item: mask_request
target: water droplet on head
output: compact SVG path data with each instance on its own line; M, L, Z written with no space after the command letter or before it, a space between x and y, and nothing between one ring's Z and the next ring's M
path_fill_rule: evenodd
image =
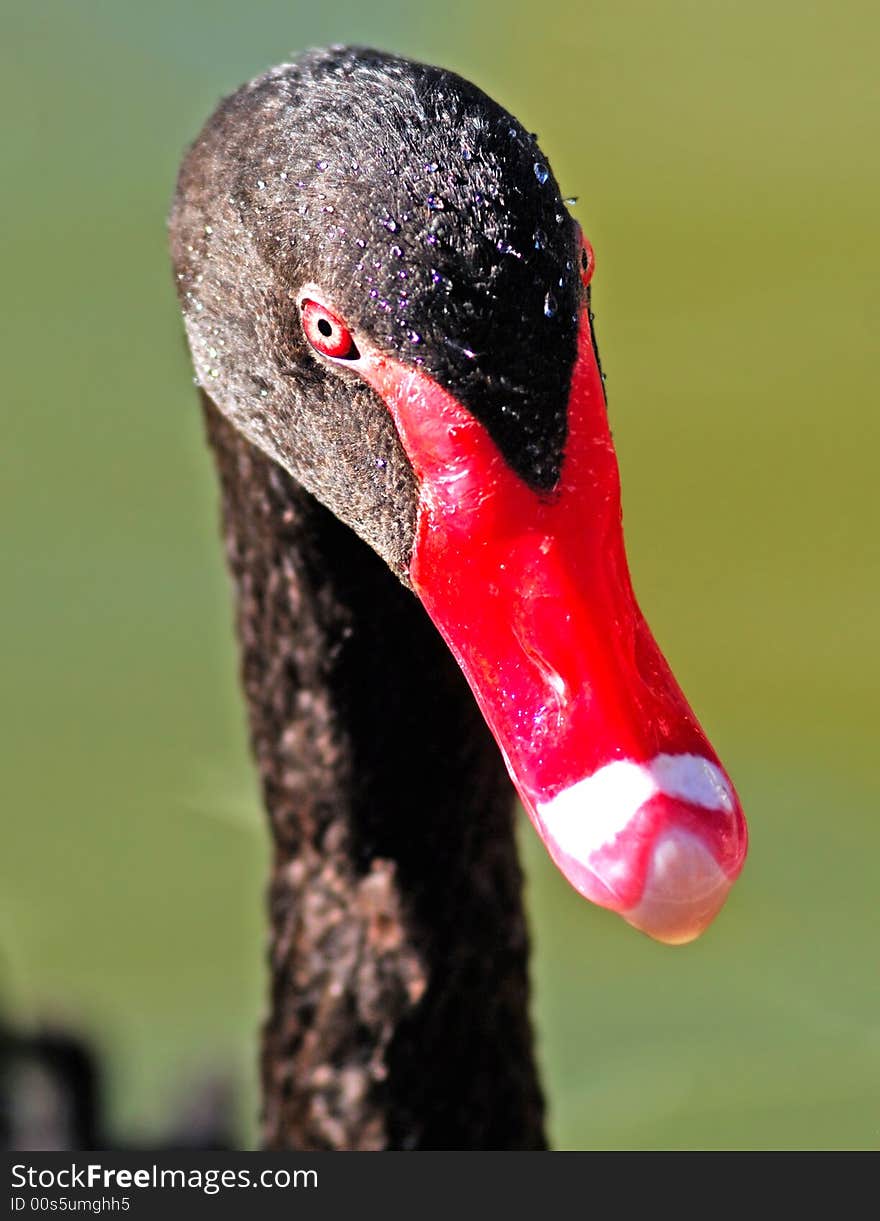
M439 164L435 161L432 161L425 164L425 170L430 173L436 172L439 168Z
M398 231L399 227L397 221L390 217L389 217L382 221L385 228L390 232L394 233Z
M542 250L545 248L547 240L545 232L541 228L537 228L534 232L533 237L534 245L535 249Z
M328 160L321 159L316 162L316 167L320 172L324 172L328 167Z
M403 254L402 248L398 245L392 245L390 248L390 254L394 257L401 258Z
M496 248L502 253L510 255L518 259L522 259L522 254L511 245L503 239L499 239L496 243Z
M422 338L420 334L413 330L407 332L408 339L414 344L419 344L422 342Z
M544 306L544 313L547 318L551 318L555 316L558 306L555 298L552 292L548 292L545 297Z
M445 209L445 203L442 198L434 195L429 195L426 200L426 204L430 211L441 211Z
M539 183L543 186L547 181L549 176L549 172L546 166L540 162L535 162L533 167L535 175Z
M260 179L257 182L257 186L259 190L263 190L266 188L266 184L264 180Z

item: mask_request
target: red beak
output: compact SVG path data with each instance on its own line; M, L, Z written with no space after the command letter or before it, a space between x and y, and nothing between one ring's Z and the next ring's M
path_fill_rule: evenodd
M619 477L588 314L584 307L570 392L566 451L559 485L549 494L534 492L510 469L481 423L428 376L377 353L364 352L360 371L387 404L421 486L417 530L411 565L412 585L461 666L501 750L524 806L555 863L577 891L661 941L680 944L698 936L720 909L744 862L748 834L738 798L663 657L637 604L626 563L622 530Z

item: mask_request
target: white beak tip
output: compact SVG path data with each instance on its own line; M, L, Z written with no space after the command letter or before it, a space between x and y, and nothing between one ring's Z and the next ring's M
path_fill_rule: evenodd
M672 945L685 944L696 939L709 925L723 906L732 883L700 839L686 831L671 828L659 836L654 845L641 899L635 907L621 913L628 923L658 941Z

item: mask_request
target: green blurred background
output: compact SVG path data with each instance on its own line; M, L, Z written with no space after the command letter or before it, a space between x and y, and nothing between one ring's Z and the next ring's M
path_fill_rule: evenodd
M534 943L534 1003L554 1141L559 1147L876 1147L880 1141L880 987L878 983L878 619L876 315L878 169L877 6L865 3L560 0L552 6L506 0L419 5L152 0L151 4L46 1L2 5L3 247L3 825L0 888L2 999L17 1024L66 1023L97 1041L109 1067L114 1125L134 1140L157 1134L193 1078L221 1063L239 1089L242 1141L254 1141L256 1027L262 1010L265 838L245 741L214 488L166 257L164 220L180 153L221 95L296 50L331 41L361 41L442 64L474 79L535 131L598 254L594 301L623 476L627 536L637 591L657 635L740 789L753 830L750 862L721 919L702 941L683 950L659 947L573 895L523 826Z

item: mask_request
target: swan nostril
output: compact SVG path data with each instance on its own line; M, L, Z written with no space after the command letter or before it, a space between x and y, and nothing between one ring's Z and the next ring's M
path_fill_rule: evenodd
M580 274L582 283L584 287L588 286L592 278L595 267L595 257L591 244L582 236L582 244L580 256Z

